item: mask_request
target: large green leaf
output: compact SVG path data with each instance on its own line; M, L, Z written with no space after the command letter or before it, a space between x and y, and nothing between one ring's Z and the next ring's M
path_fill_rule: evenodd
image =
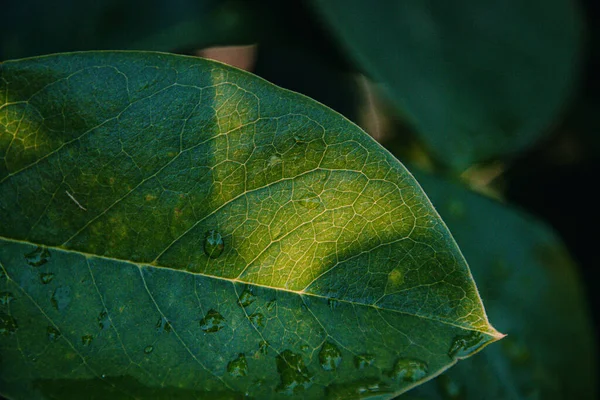
M597 399L597 365L595 343L584 297L576 272L576 268L560 241L548 227L531 217L451 184L419 174L418 178L451 230L470 264L490 316L508 336L497 346L489 346L477 356L460 363L440 377L410 393L414 398L429 399Z
M371 396L391 397L432 377L502 336L490 326L468 268L449 232L414 179L397 160L346 118L303 96L276 87L252 75L221 64L200 59L152 53L100 52L50 56L0 64L0 290L2 294L0 327L1 389L14 398L68 398L94 394L97 398L226 397L309 397L354 398Z
M574 2L569 0L532 0L386 1L375 4L358 0L312 0L316 8L336 35L366 72L382 84L396 104L410 115L424 140L439 158L454 168L461 169L475 162L498 156L509 155L533 142L552 121L568 93L576 71L581 28Z

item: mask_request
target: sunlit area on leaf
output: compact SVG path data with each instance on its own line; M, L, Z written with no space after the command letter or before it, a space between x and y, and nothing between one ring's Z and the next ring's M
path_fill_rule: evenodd
M593 287L596 258L591 182L600 170L597 109L600 102L598 7L591 0L459 0L455 2L326 0L299 2L228 0L53 2L28 0L3 4L0 31L0 399L407 399L411 400L486 399L596 399L598 297Z

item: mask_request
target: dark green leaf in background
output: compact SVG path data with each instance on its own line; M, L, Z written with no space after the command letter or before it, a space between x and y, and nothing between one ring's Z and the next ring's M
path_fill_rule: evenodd
M20 398L81 398L83 392L98 398L170 398L307 397L354 398L370 396L391 397L430 378L502 336L488 322L467 265L449 232L413 178L398 161L346 118L305 97L278 88L247 73L207 60L155 53L99 52L51 56L0 64L0 363L0 386L6 396Z
M578 64L581 28L574 1L565 0L534 0L386 1L376 3L354 0L313 0L316 10L353 57L371 77L382 84L398 107L409 114L424 140L435 154L453 169L461 170L475 162L511 154L533 143L553 121L567 97L573 83Z
M581 285L576 275L577 270L561 242L549 228L533 218L447 182L418 173L419 181L446 222L468 260L490 317L508 336L497 345L488 347L477 356L460 363L437 379L410 392L408 398L431 399L597 399L597 369L595 342Z
M83 50L114 50L123 49L171 51L193 49L214 45L251 43L255 39L253 14L244 1L236 0L217 1L213 0L145 0L107 0L91 1L59 0L50 2L41 0L24 0L2 4L3 21L0 25L0 61L4 60L59 52Z

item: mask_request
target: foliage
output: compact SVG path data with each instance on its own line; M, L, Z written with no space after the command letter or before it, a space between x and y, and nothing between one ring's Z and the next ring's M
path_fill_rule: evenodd
M0 32L0 94L0 393L11 398L391 398L412 388L403 398L436 399L491 398L595 398L595 348L576 267L558 237L547 225L509 206L473 193L460 180L502 199L502 187L478 183L478 178L536 144L571 96L581 53L581 20L573 1L395 2L321 1L285 6L275 1L102 1L94 4L28 1L4 5L5 21ZM212 45L259 43L254 72L273 82L303 92L345 115L242 71L212 61L163 53L110 51L46 55L73 50L124 49L186 52ZM398 160L345 117L366 126L375 121L389 149L412 168L419 184ZM351 77L361 71L376 80L389 101L362 87ZM509 337L485 347L502 336L488 322L483 303L491 319ZM418 171L423 165L438 177Z

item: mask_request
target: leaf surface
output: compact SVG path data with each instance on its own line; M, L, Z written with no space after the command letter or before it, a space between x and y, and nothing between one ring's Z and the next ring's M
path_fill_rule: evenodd
M336 36L367 74L383 85L390 97L402 111L410 116L424 141L439 158L454 169L461 170L475 162L501 156L508 156L534 142L555 118L567 96L577 69L581 28L574 2L567 0L546 1L542 0L523 1L519 0L401 1L378 2L376 8L372 3L356 0L313 0L315 7Z
M597 399L597 373L596 346L585 298L575 265L560 240L550 228L530 216L446 182L419 173L417 177L450 229L467 258L490 317L507 336L498 346L489 346L478 355L462 362L433 381L410 392L408 398L431 399L468 399L472 398L511 399ZM495 226L492 233L489 226Z
M397 160L346 118L305 97L279 88L252 75L212 61L156 53L92 51L0 63L0 290L3 294L0 324L1 387L6 396L18 398L76 398L89 387L99 398L224 397L390 398L432 377L502 336L489 324L466 262L448 231L415 180Z

